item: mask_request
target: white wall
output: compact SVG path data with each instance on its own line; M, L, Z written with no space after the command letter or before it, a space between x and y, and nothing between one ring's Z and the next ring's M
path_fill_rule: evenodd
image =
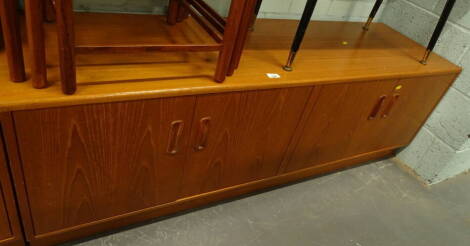
M166 11L168 0L74 0L75 9L82 11L107 12L142 13L155 13L162 14ZM376 0L318 0L317 7L314 15L314 19L327 20L338 20L361 21L366 20L375 1ZM300 19L301 14L307 0L264 0L262 6L260 13L260 18L267 18ZM205 0L212 6L222 14L226 14L230 4L230 0Z
M439 105L417 137L410 146L405 149L398 155L399 159L413 169L418 175L431 184L440 182L470 169L470 0L458 0L448 23L445 28L435 51L452 62L463 67L464 71ZM389 0L384 12L380 21L385 23L421 44L426 45L430 37L445 4L446 0Z
M376 0L318 0L313 19L318 20L327 20L350 21L366 21L371 10ZM306 0L264 0L260 13L260 18L269 18L292 19L300 19L302 13L305 6ZM377 16L380 17L380 11Z

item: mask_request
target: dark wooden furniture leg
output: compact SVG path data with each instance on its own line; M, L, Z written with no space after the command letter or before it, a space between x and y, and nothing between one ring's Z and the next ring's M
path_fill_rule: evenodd
M223 39L223 46L221 51L220 51L215 74L214 79L217 82L223 82L225 79L230 65L233 52L236 42L239 29L242 19L250 19L243 15L252 14L244 12L245 7L245 3L251 0L232 0L230 9L229 14L225 28Z
M238 34L230 64L227 74L229 76L233 75L234 71L238 68L243 51L245 45L249 30L253 23L253 18L243 18L241 22ZM261 4L261 0L246 0L244 12L246 14L253 13L257 7L258 4Z
M3 29L1 23L1 13L0 15L0 49L3 49L4 47L3 31Z
M44 0L45 4L44 9L44 16L46 21L49 22L54 22L56 18L55 15L55 0Z
M61 75L62 90L64 94L73 94L76 90L76 78L75 55L74 24L73 26L73 0L56 0L56 11L57 33L58 37L59 59Z
M187 8L182 7L183 3L183 0L179 0L178 3L178 10L177 14L176 19L177 22L181 22L187 18L189 17L189 12Z
M31 74L32 84L34 88L43 88L47 86L47 77L46 62L44 30L42 25L43 21L43 6L44 2L36 0L25 0L25 7L26 23L28 40L28 44L30 52L31 66Z
M438 40L447 21L453 8L456 1L454 0L447 0L446 4L441 15L434 32L427 47L427 49L423 58L420 62L424 65L426 65L429 57L435 46Z
M2 0L0 3L0 11L2 28L4 45L6 52L7 60L9 69L10 79L15 82L25 81L26 79L23 56L21 37L20 31L19 20L17 9L17 1L13 0Z
M364 30L369 30L369 28L375 17L383 2L383 0L376 0L376 1L372 10L366 23L363 27Z
M173 25L177 23L178 14L179 12L179 0L169 0L169 4L167 16L167 22L169 25Z
M282 68L286 71L291 71L293 70L292 65L302 42L306 30L311 19L313 13L316 6L317 0L307 0L306 6L305 8L300 22L294 39L286 65Z

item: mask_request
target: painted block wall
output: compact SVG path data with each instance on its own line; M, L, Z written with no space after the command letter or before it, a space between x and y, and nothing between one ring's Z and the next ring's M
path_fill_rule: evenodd
M74 8L76 11L91 12L103 12L124 13L165 14L167 10L169 0L74 0ZM206 2L221 13L223 14L227 11L229 2L225 0L206 0Z
M165 14L169 0L74 0L75 9L78 11L103 12L143 13ZM313 18L319 20L363 21L366 20L375 1L376 0L319 0ZM292 19L300 19L306 0L264 0L261 8L259 18L265 18ZM227 14L231 0L206 0L213 8L223 15Z
M353 21L366 21L375 2L375 0L319 0L318 2L312 19L319 20ZM300 19L302 13L306 3L306 0L264 0L261 8L259 17L262 18L287 19ZM376 16L380 17L382 9Z
M446 26L439 42L434 51L452 62L463 67L463 72L439 105L411 145L405 149L398 155L398 159L409 166L428 183L433 184L470 170L470 0L458 0L449 20L451 21ZM407 36L426 46L446 1L442 0L389 0L380 20Z

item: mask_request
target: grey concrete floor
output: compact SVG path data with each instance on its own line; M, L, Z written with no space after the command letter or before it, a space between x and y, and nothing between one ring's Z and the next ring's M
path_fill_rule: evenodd
M355 168L250 196L141 225L77 242L66 244L70 246L135 246L175 245L182 246L213 246L217 245L230 246L253 246L257 245L282 246L300 245L317 246L435 246L470 246L470 175L463 175L428 188L390 161L386 160Z

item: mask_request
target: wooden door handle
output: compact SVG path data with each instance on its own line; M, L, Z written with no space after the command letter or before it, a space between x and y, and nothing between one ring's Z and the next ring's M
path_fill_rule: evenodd
M390 102L384 111L382 115L382 118L387 118L390 114L394 106L400 97L400 94L394 94Z
M170 126L169 137L167 149L167 153L174 155L178 153L179 147L179 143L184 127L184 123L181 119L177 121L173 121Z
M195 149L197 150L195 151L200 151L206 148L207 144L209 131L210 127L211 117L205 117L200 119L199 124L200 124L199 129L197 144Z
M368 119L371 120L376 119L387 97L386 95L382 95L379 99L378 101L374 107Z

